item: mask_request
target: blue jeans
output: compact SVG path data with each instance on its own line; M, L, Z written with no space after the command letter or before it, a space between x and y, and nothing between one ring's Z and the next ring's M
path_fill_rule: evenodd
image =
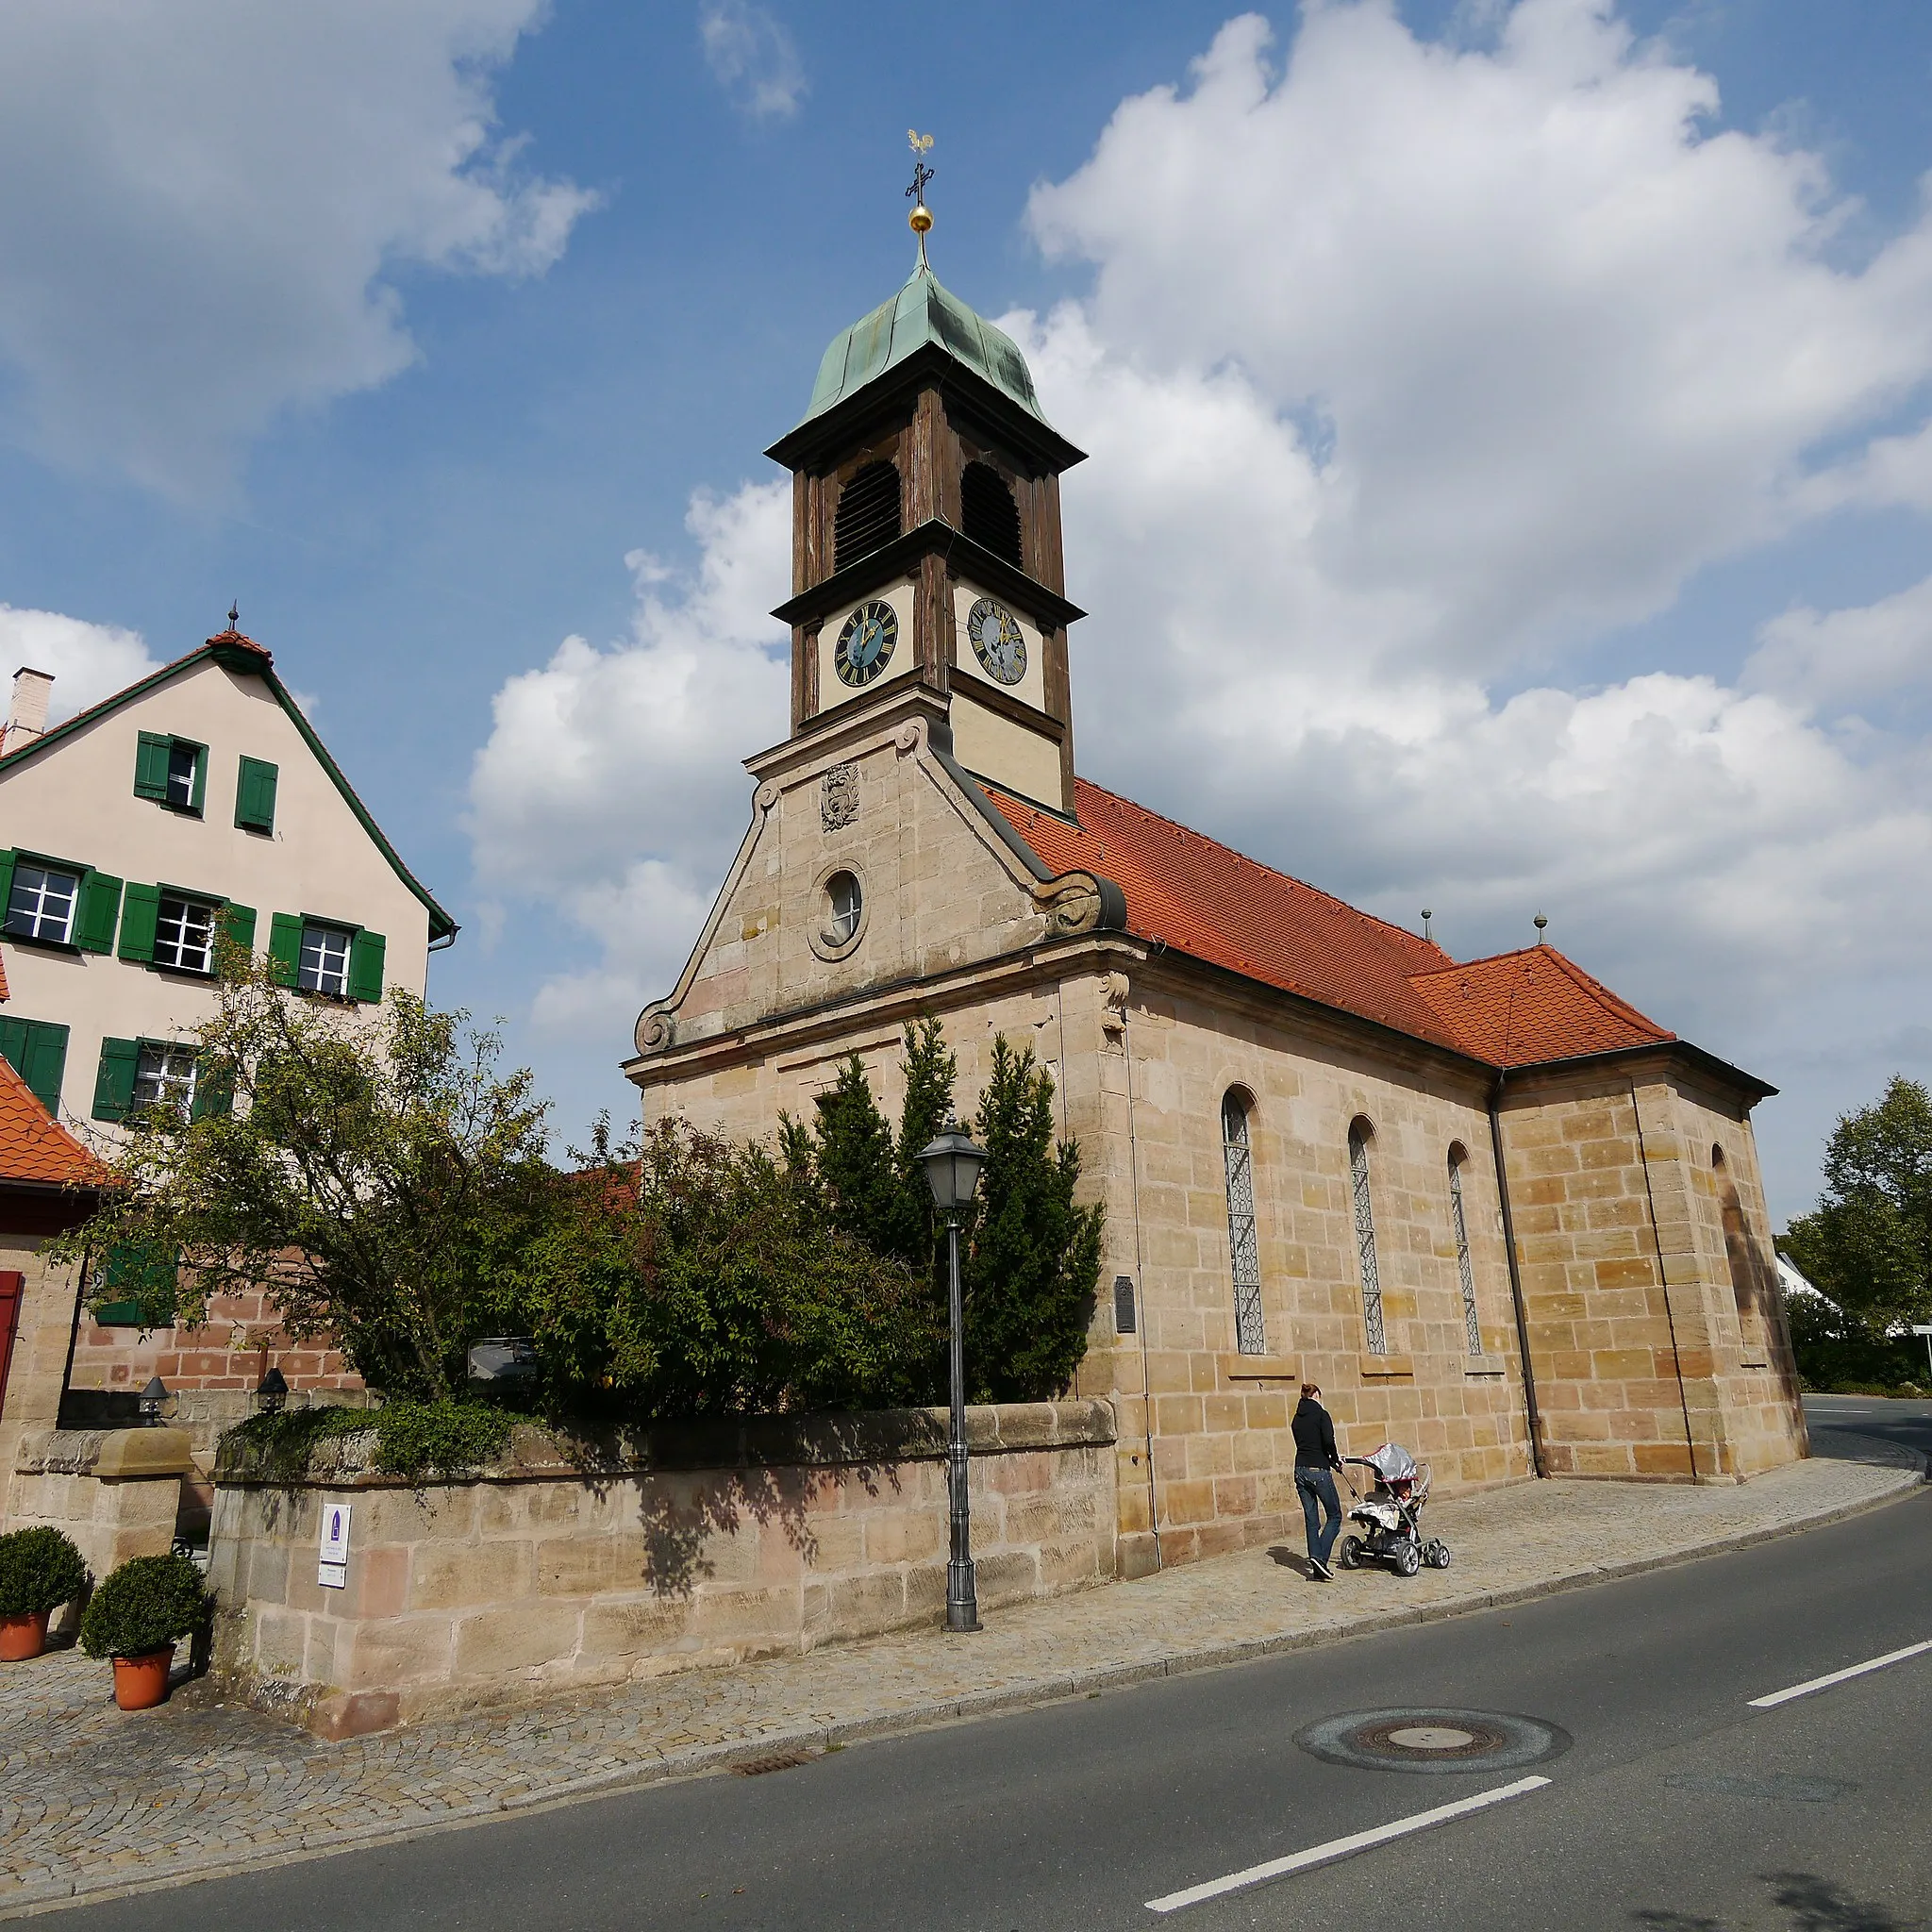
M1296 1466L1295 1485L1304 1509L1308 1554L1311 1561L1326 1564L1343 1521L1332 1474L1326 1467ZM1325 1507L1326 1521L1321 1523L1319 1507Z

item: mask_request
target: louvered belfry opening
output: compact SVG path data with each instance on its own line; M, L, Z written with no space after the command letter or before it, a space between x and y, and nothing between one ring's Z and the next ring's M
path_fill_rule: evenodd
M834 571L842 569L896 538L901 529L899 472L891 461L880 460L864 466L848 480L840 493L834 526Z
M961 482L963 534L1017 568L1024 568L1019 513L1008 486L992 467L979 460L965 466Z

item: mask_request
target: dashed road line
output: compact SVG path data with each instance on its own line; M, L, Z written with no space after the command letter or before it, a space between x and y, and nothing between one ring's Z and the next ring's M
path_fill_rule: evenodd
M1748 1701L1748 1708L1770 1708L1928 1652L1932 1652L1932 1641L1923 1641Z

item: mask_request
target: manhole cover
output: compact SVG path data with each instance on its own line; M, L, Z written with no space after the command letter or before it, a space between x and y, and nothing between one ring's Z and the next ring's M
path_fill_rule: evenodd
M1295 1741L1304 1749L1326 1761L1368 1769L1440 1773L1491 1772L1516 1768L1558 1756L1572 1743L1568 1733L1553 1724L1519 1715L1447 1708L1409 1708L1345 1713L1319 1721L1296 1733Z

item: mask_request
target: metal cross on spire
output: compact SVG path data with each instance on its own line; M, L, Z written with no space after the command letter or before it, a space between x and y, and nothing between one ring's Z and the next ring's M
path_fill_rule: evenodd
M908 129L908 140L915 162L912 183L906 191L907 197L913 200L915 205L908 217L908 224L918 238L921 268L926 268L925 237L933 225L932 215L924 203L923 192L925 184L934 177L934 171L925 164L925 157L933 145L934 138L931 134L921 135L916 130Z

